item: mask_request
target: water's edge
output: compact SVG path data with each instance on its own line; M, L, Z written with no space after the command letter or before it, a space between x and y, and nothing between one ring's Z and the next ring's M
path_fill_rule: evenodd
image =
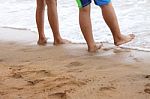
M126 45L121 45L120 48L134 50L148 52L150 52L150 49L146 48L134 47ZM35 31L33 31L29 29L23 28L9 27L3 26L5 27L0 27L1 28L3 28L8 29L6 28L10 29L19 30L32 31L30 32L34 33L38 35L39 34ZM72 41L74 40L70 41L74 44L86 44L86 42L82 41L84 42L80 41ZM95 42L97 43L99 43L102 42L100 43L109 44L113 45L114 44L107 41L100 41L100 42ZM48 42L53 43L53 40L48 40ZM115 47L115 46L114 45L114 47Z

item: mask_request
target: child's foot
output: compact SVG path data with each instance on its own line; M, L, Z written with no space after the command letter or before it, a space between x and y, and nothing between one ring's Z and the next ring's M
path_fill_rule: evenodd
M47 39L45 38L43 39L39 39L37 43L39 45L46 45L47 43Z
M96 52L100 49L102 49L100 48L104 45L102 43L99 45L95 45L94 47L88 48L88 52Z
M66 44L71 43L71 41L65 39L62 39L58 40L57 41L55 40L53 44L55 45Z
M114 44L117 46L124 44L129 42L135 38L135 35L134 34L130 34L126 36L124 35L122 35L120 39L116 40L115 40Z

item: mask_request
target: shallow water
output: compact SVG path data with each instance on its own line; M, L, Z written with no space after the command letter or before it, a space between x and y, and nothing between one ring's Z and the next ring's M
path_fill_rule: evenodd
M119 22L121 30L123 34L133 33L136 35L136 39L135 39L130 43L123 46L124 47L142 50L145 50L150 51L150 1L148 0L114 0L111 2L113 2ZM36 0L0 0L0 27L11 27L29 29L32 31L37 31L35 21L35 14ZM58 0L58 9L60 25L60 30L63 37L68 39L72 41L72 42L81 43L85 42L79 27L78 20L78 9L75 0ZM113 43L112 35L104 21L102 17L100 8L92 3L91 18L92 16L93 31L94 37L97 42L104 42ZM47 16L45 14L45 22L46 36L50 38L49 40L51 41L53 40L52 35L52 33L47 20Z

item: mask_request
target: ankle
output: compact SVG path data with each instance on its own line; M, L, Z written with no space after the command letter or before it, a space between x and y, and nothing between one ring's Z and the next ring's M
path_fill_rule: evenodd
M62 41L63 39L61 37L57 37L57 39L55 36L54 41L54 42L58 42L58 43Z
M124 35L119 34L121 35L114 36L114 41L116 42L122 40L123 36Z
M44 36L39 36L39 40L45 40L47 38Z
M88 52L97 52L99 48L99 47L95 45L91 47L88 47Z
M88 45L88 50L95 49L96 45L97 44L91 44L93 45Z

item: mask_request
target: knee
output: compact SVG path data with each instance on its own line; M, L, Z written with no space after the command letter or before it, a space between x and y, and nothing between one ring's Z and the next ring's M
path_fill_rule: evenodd
M44 11L45 9L45 3L40 3L38 4L37 5L36 10L39 11Z
M45 7L39 7L37 6L36 10L39 11L44 11L45 9Z

